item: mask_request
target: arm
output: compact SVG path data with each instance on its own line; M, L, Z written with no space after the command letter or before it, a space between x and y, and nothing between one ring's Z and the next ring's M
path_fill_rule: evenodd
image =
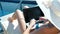
M33 19L30 21L30 24L28 28L22 33L25 34L30 34L31 29L36 22L35 21L37 20Z

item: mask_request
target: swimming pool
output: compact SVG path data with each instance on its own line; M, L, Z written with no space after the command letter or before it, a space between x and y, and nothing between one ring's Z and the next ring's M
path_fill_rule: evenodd
M5 2L1 2L0 9L0 17L11 13L16 11L16 9L20 9L19 4L20 3L13 3ZM1 9L1 7L2 7L2 8Z

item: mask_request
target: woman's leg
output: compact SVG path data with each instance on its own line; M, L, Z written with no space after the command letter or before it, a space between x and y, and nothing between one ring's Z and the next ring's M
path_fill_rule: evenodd
M26 29L26 23L24 17L23 12L19 10L16 10L16 17L17 17L20 28L21 32L23 33Z
M9 20L9 22L13 22L13 20L18 19L18 24L19 22L20 29L22 33L26 30L26 25L24 17L23 12L19 10L15 10L17 11L13 14L13 16L8 18Z

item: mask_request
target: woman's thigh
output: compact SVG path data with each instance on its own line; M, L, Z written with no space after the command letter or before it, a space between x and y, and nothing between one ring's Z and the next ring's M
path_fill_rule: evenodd
M40 28L36 30L35 30L29 34L58 34L59 30L57 29L55 28L57 27L48 28L50 27L42 27L44 28Z

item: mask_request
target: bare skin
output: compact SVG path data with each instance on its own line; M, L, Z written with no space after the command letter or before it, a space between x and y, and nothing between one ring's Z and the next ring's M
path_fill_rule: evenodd
M32 27L36 22L35 21L37 20L33 19L30 21L30 25L26 30L26 23L24 17L23 12L22 12L19 10L17 10L13 16L8 19L12 22L14 21L12 20L18 19L18 24L19 22L20 29L22 33L23 34L58 34L59 30L55 27L50 28L46 26L42 27L44 28L40 28L37 30L33 30L35 31L30 32ZM11 19L10 20L10 18L11 18Z

